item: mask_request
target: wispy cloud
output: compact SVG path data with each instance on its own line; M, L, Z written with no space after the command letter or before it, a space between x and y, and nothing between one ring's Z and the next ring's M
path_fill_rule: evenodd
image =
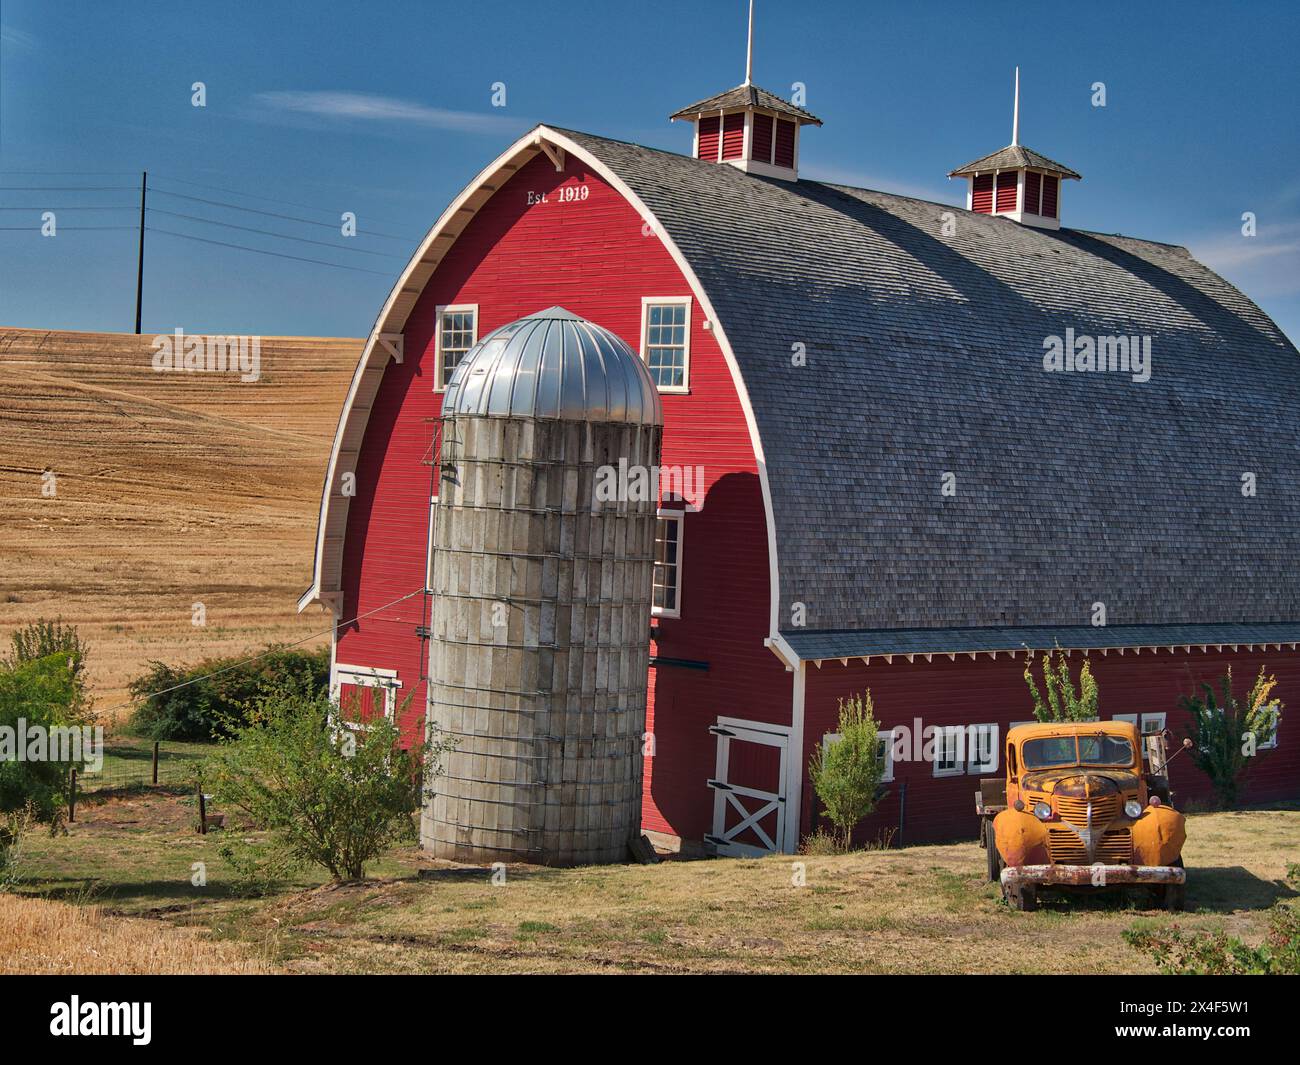
M1272 223L1261 221L1256 236L1247 237L1234 230L1227 234L1215 234L1188 241L1189 248L1198 259L1215 270L1223 273L1252 293L1276 295L1300 293L1300 222L1287 221Z
M259 93L253 99L263 113L306 117L333 122L405 124L454 132L501 135L517 131L526 124L525 120L500 114L443 109L413 101L371 93L326 90L322 91L274 91Z
M37 41L34 36L26 32L10 26L0 26L0 45L7 46L19 51L34 52L37 48Z

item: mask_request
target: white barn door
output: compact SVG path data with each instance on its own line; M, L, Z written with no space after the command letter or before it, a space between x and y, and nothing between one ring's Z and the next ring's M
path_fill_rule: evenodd
M780 851L784 840L787 814L785 788L790 729L785 727L719 716L717 725L709 727L717 739L715 776L707 782L714 793L713 831L705 839L714 845L718 854L729 856L760 856Z

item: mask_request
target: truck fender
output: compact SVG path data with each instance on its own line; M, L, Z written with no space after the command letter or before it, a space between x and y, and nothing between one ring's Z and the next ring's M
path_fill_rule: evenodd
M1045 826L1032 814L1014 809L1000 811L993 820L994 836L998 850L1006 866L1018 866L1030 864L1047 864L1049 860L1047 845L1048 832Z

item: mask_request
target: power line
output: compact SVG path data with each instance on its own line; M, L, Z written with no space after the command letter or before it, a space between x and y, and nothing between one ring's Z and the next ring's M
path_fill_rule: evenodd
M136 231L136 226L64 226L59 232L108 231ZM33 225L14 227L0 227L0 231L21 232L39 232L40 227Z
M281 652L333 633L339 627L345 626L364 619L416 596L426 593L427 588L421 588L346 621L342 621L328 629L317 632L293 642L276 646L258 654L236 662L211 672L179 683L157 691L146 693L126 702L98 711L102 715L131 706L137 701L146 700L181 689L263 659Z
M135 191L135 186L0 186L0 191L31 191L52 192L75 191Z
M238 196L287 206L333 214L332 209L245 192L168 176L162 175L163 180ZM387 219L379 218L374 220L383 224L399 226L405 224Z
M0 211L77 211L81 210L102 211L134 210L134 208L123 205L94 206L88 205L57 205L43 204L41 205L19 206L0 206Z
M405 257L366 249L348 247L329 242L314 240L211 219L149 207L147 212L239 230L246 232L321 246L337 250L401 260L405 262Z
M195 202L237 210L259 215L297 222L338 231L339 226L335 224L252 208L234 204L181 194L160 189L154 189L156 193ZM365 235L413 243L413 238L370 230L366 230Z
M341 269L387 277L392 277L390 272L378 271L283 253L199 237L147 225L147 230L183 239L276 257Z

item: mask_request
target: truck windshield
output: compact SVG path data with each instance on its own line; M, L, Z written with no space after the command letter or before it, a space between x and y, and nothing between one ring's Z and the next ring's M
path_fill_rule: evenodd
M1115 766L1129 766L1133 764L1133 749L1131 743L1123 737L1104 734L1049 737L1027 740L1022 747L1023 767L1028 770L1077 765Z

